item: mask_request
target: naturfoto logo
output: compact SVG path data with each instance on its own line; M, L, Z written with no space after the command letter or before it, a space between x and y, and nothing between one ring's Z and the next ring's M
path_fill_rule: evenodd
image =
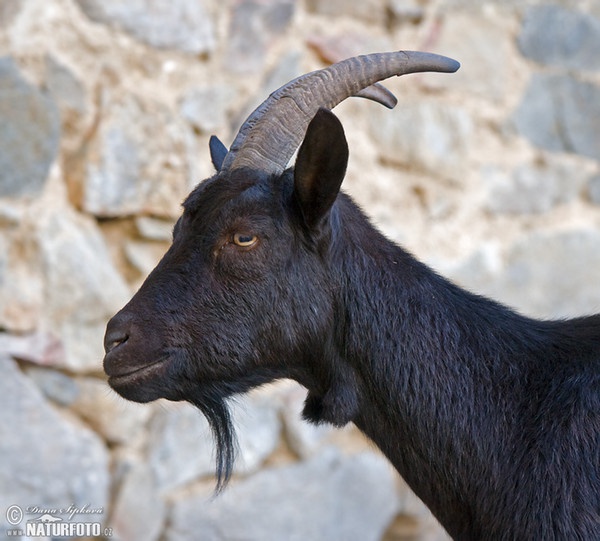
M11 505L6 512L6 521L15 528L8 528L6 532L7 537L43 537L54 538L112 536L112 528L103 528L100 518L104 512L103 507L95 508L88 504L81 507L72 504L67 507L55 508L36 506L30 506L25 509L17 505ZM81 515L88 516L86 521L76 518ZM96 521L90 519L98 517ZM25 515L32 516L26 519Z

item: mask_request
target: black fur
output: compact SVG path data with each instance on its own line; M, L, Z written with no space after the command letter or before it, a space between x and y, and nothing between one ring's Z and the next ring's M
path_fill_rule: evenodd
M190 401L205 413L215 433L219 490L231 475L236 441L226 404L227 397L281 377L294 378L309 390L303 414L310 422L355 423L382 451L455 539L530 540L600 540L600 315L564 321L540 321L526 318L493 301L468 293L442 278L378 232L348 196L337 192L346 168L347 146L340 124L330 112L321 111L310 125L295 168L274 179L252 169L219 174L199 185L186 200L183 214L175 228L172 246L129 304L111 320L107 328L105 368L111 385L126 398L144 402L161 397ZM236 232L258 240L250 248L235 245Z

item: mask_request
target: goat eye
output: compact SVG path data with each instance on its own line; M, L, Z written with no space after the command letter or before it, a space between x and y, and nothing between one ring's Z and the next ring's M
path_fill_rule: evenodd
M238 246L247 248L252 246L257 243L258 237L255 235L243 233L235 233L233 237L234 243Z

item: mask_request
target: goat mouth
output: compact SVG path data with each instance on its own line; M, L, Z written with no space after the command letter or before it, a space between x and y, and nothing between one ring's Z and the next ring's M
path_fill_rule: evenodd
M159 381L164 378L169 362L169 357L163 357L149 364L133 369L127 373L109 375L108 380L109 385L119 394L125 398L131 400L138 402L148 402L164 396L164 393L157 392L160 388Z

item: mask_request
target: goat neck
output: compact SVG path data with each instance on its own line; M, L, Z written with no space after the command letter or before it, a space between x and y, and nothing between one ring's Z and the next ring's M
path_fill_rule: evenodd
M407 482L455 539L591 539L598 531L599 488L581 472L600 471L600 404L600 315L568 321L544 322L526 318L495 302L467 292L447 281L377 232L350 199L341 193L331 213L331 271L338 285L338 351L349 374L341 379L354 381L353 394L358 405L352 421L379 446ZM588 536L576 537L583 530Z

